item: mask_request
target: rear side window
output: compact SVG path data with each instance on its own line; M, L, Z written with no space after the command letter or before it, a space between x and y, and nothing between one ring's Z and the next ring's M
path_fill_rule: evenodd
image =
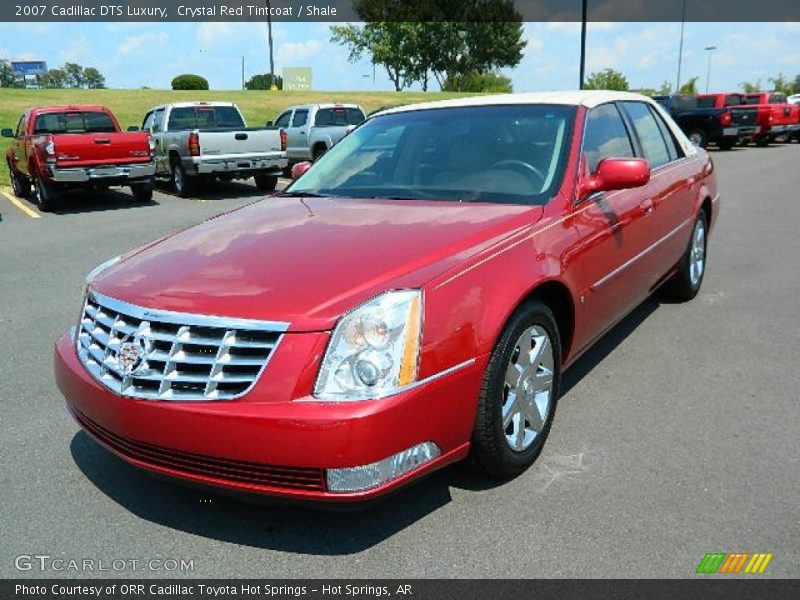
M292 113L290 111L282 114L276 120L274 125L277 127L284 128L288 127Z
M320 109L317 113L315 119L315 126L323 127L332 126L352 126L360 124L365 118L363 113L360 109L354 108L334 107L332 108Z
M159 132L163 131L164 117L165 109L162 108L154 111L153 124L153 132Z
M308 110L302 109L304 110L296 110L292 122L292 127L299 127L305 125L307 122L308 114Z
M173 108L169 116L168 129L173 131L178 130L203 129L235 129L245 127L241 116L236 108L231 106L198 105L194 106Z
M769 97L769 104L783 104L787 103L787 97L783 94L771 94Z
M117 131L114 121L107 113L96 111L83 111L79 112L56 112L37 115L34 125L34 134L100 133L109 133Z
M622 104L625 111L633 123L634 129L641 145L644 156L650 163L651 168L657 168L670 162L670 154L661 131L652 113L647 105L641 102L624 102Z
M714 108L715 104L715 97L701 97L697 99L697 107L702 109L703 108Z
M595 172L598 164L603 158L626 158L635 157L631 141L624 123L615 104L605 104L594 108L590 111L587 119L583 150L586 158L589 173Z
M737 94L729 94L725 96L724 105L725 107L732 106L736 106L745 104L745 99L743 95Z

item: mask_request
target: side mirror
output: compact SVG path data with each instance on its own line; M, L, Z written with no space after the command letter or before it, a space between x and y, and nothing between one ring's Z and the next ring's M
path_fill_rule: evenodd
M3 128L1 132L0 133L3 137L8 138L12 138L14 137L14 133L12 129L8 128Z
M298 179L311 167L312 163L307 161L306 161L295 164L291 170L291 177L294 181Z
M643 159L633 158L608 158L600 161L595 172L580 184L580 197L584 198L598 192L611 191L641 187L649 183L651 172L649 162Z
M272 127L273 125L273 121L269 120L265 122L265 127Z
M128 132L136 132L140 131L140 128L137 126L129 126L127 129Z

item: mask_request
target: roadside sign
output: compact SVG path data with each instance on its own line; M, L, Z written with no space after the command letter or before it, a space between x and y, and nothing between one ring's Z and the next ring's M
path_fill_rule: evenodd
M312 69L309 67L286 67L282 69L283 85L283 89L289 91L308 91L312 89Z
M11 68L14 75L19 76L27 76L40 75L47 72L47 64L43 61L11 61Z

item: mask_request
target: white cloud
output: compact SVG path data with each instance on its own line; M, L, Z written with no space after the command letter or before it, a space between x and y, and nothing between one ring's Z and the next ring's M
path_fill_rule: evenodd
M319 53L322 48L322 44L316 40L308 40L304 42L289 42L281 44L276 55L276 60L281 63L290 63L295 64L299 61L304 60L309 60Z
M141 55L144 51L163 48L168 44L169 36L164 32L158 33L147 33L125 37L118 47L116 53L120 57Z
M197 37L202 46L210 46L217 42L222 38L227 38L235 32L232 24L225 22L205 22L200 24L197 31Z
M74 38L70 45L59 53L59 59L63 62L77 62L79 63L88 61L90 62L97 59L97 54L92 48L86 36L82 34L79 38Z

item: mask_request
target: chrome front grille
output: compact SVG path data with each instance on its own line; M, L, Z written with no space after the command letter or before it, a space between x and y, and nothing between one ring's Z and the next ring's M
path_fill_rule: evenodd
M187 314L149 309L122 302L90 291L85 302L76 337L76 347L80 361L97 380L118 394L137 398L180 401L227 400L242 396L254 385L288 325L281 323Z

